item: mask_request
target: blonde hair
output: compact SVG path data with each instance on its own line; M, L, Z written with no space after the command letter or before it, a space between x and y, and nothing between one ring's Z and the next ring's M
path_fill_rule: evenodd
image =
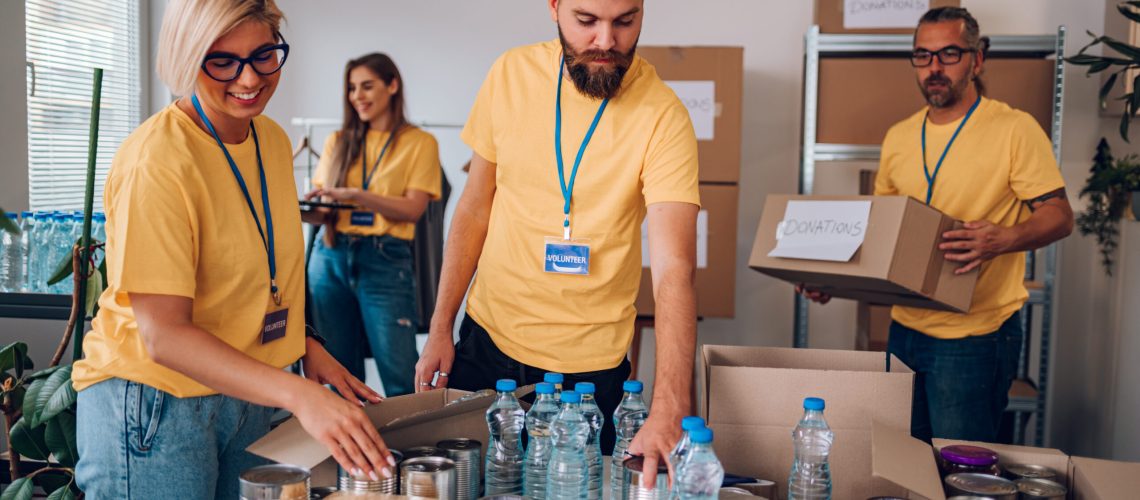
M185 96L193 93L197 75L203 60L212 44L244 21L252 20L264 23L276 34L284 17L274 0L172 0L166 8L162 24L156 59L156 71L158 76L176 96Z

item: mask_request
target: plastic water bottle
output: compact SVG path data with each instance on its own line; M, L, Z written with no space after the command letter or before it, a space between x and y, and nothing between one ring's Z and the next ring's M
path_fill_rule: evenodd
M828 461L828 457L834 436L824 418L823 411L825 407L824 399L809 397L804 400L804 415L792 433L794 441L795 458L789 478L788 500L826 500L831 498L832 487Z
M580 382L575 385L575 391L580 394L581 404L581 411L590 425L590 433L586 448L587 469L589 478L587 500L599 500L602 496L602 455L600 445L600 436L604 422L604 417L595 400L595 384L588 382Z
M501 379L496 382L496 393L495 400L486 413L489 430L489 440L485 465L485 496L522 494L522 483L524 451L522 447L522 434L525 423L525 414L513 392L517 387L516 381L509 379Z
M103 213L96 213L93 217L91 235L93 245L97 243L106 243L105 216ZM99 254L95 264L96 267L101 264L105 256L105 246L104 248L104 253Z
M19 292L23 285L24 279L23 264L25 252L20 235L3 231L0 235L0 292ZM18 214L8 212L7 216L14 225L21 227Z
M682 460L688 453L691 447L691 431L705 427L705 422L700 416L688 416L683 418L681 422L682 436L670 454L669 460L674 470L677 470Z
M586 457L586 444L589 438L590 425L581 411L581 396L575 391L563 391L561 409L551 428L553 446L547 475L546 498L552 500L583 500L587 498L588 483Z
M628 458L627 451L632 440L648 417L648 408L642 397L643 387L642 381L628 380L623 383L624 395L612 418L616 433L615 445L612 453L611 468L611 486L612 498L619 499L624 489L623 482L623 461Z
M560 401L560 395L563 389L564 377L562 373L548 372L544 374L544 382L550 383L555 386L555 391L554 395L555 401Z
M549 463L552 445L551 440L551 427L559 412L559 403L554 399L555 389L553 384L544 382L536 385L537 398L525 417L526 429L529 437L524 462L524 477L523 488L524 496L538 500L545 500L547 471Z
M49 286L46 282L51 279L63 261L67 256L73 241L70 236L72 223L70 215L58 211L53 217L55 224L52 237L51 250L51 259L46 263L44 281L49 293L58 294L62 294L66 280L60 282Z
M683 500L714 500L718 498L718 494L724 478L724 470L712 447L713 431L706 427L690 431L691 449L676 471L677 478L673 485L674 497Z
M34 259L32 266L30 291L38 293L48 293L47 283L49 262L54 254L53 245L57 226L54 214L47 212L37 212L35 216L37 229L33 253Z
M24 211L21 215L21 244L24 250L23 260L20 265L23 273L23 281L20 285L20 292L30 292L33 283L31 274L34 256L33 252L36 241L35 234L37 230L36 225L37 221L32 211Z

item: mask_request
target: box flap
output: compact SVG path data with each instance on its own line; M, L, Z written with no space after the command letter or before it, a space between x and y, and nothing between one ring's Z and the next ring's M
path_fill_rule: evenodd
M1140 463L1115 461L1073 456L1071 460L1073 464L1073 480L1072 485L1076 499L1101 500L1135 498L1140 489Z
M931 500L945 500L945 496L931 447L925 443L910 436L908 431L893 428L876 421L872 429L872 473L874 477L884 479L894 484Z

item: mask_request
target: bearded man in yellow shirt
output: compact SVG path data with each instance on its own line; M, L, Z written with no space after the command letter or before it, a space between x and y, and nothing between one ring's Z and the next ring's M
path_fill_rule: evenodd
M917 25L911 59L919 87L929 106L892 127L885 136L874 194L912 196L966 223L963 229L945 232L940 246L948 260L963 263L957 272L979 271L971 309L966 314L893 306L888 350L916 372L911 431L915 437L929 441L932 437L994 442L1016 369L1023 336L1020 311L1029 295L1024 287L1025 253L1066 237L1072 231L1073 215L1048 138L1031 115L985 96L981 78L988 40L979 36L979 24L965 8L946 7L929 10ZM808 297L825 303L828 297L808 290Z
M436 308L428 340L415 372L418 390L447 386L474 390L494 387L496 378L512 378L522 385L542 381L545 372L564 372L568 389L575 382L594 382L605 423L601 438L603 453L613 445L614 433L610 416L622 396L622 383L631 373L626 356L632 337L641 268L640 223L648 216L650 255L657 315L655 388L649 419L631 444L630 453L645 455L648 470L668 454L680 435L679 420L690 411L696 324L694 281L695 263L695 222L699 208L697 143L686 108L636 50L645 5L642 0L549 0L548 6L559 31L559 39L509 50L492 65L460 137L474 150L469 177L451 225ZM452 346L453 321L474 274L458 344Z

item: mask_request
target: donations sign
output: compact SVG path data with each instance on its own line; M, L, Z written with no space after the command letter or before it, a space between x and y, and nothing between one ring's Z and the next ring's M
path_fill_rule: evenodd
M863 242L866 233L871 203L867 201L788 201L783 221L777 227L777 246L767 255L774 257L845 262L850 260Z

